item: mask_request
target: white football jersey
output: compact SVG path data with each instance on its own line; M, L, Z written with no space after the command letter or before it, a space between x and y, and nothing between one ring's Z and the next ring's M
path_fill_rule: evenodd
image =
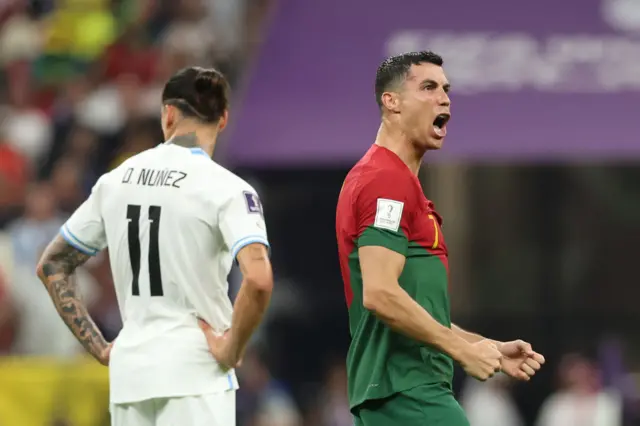
M92 255L107 247L123 325L112 349L109 368L112 403L125 403L157 398L207 394L238 388L235 371L223 371L211 356L204 336L197 324L197 317L203 317L218 333L228 329L231 323L232 305L228 297L227 275L239 250L252 243L268 244L261 203L255 190L243 180L210 159L202 149L163 144L128 159L116 169L102 176L94 187L91 194L61 229L62 236L77 249Z

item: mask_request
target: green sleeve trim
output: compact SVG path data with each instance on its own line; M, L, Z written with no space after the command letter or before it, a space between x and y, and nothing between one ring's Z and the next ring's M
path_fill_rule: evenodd
M408 252L408 239L402 231L395 232L390 230L376 228L372 226L368 226L363 232L357 240L357 247L372 246L380 246L396 252L406 257Z

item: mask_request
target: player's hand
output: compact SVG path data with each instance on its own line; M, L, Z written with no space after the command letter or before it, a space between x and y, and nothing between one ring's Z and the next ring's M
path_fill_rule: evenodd
M529 343L521 340L517 340L503 343L498 347L503 356L501 364L501 368L504 373L518 380L529 381L532 376L538 371L545 362L545 357L534 351Z
M490 378L501 369L501 361L503 356L496 345L491 340L482 340L476 343L471 344L466 354L459 360L466 373L480 381L484 381Z
M205 321L199 318L197 323L205 335L210 352L216 360L222 367L227 369L236 368L241 365L241 357L235 354L236 351L233 349L231 339L228 331L221 335L216 334L210 325Z
M96 356L96 358L100 364L104 366L108 366L109 364L110 358L110 354L113 346L113 342L110 342L103 351Z

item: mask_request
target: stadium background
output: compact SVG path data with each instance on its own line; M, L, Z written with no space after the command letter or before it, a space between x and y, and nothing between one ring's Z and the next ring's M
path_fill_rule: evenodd
M640 80L640 4L633 0L578 0L529 2L450 0L439 5L419 1L339 0L300 3L292 0L3 0L0 5L0 353L0 426L100 426L108 424L106 370L82 356L33 272L39 254L69 214L84 199L96 178L126 158L159 142L159 94L166 77L185 64L214 65L229 75L235 90L231 127L222 139L215 159L253 183L262 195L273 253L276 287L272 307L240 374L242 387L237 400L240 426L350 426L345 396L344 358L349 339L334 233L335 203L346 171L374 139L378 118L373 97L373 81L376 64L388 54L429 47L443 54L453 89L453 118L444 151L429 155L420 175L426 192L445 219L444 230L451 252L453 317L460 325L497 339L525 338L547 357L548 364L530 384L515 384L499 379L478 385L457 374L456 385L474 425L614 426L638 423L639 301L638 257L640 243L640 149L637 121ZM116 337L120 324L108 266L101 255L77 273L88 304L107 337Z

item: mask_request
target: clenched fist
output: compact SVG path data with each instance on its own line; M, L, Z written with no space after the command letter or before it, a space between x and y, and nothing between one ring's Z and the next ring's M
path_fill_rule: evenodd
M501 369L502 354L491 340L482 340L476 343L471 344L466 352L459 361L467 374L481 381L484 381L490 378Z

